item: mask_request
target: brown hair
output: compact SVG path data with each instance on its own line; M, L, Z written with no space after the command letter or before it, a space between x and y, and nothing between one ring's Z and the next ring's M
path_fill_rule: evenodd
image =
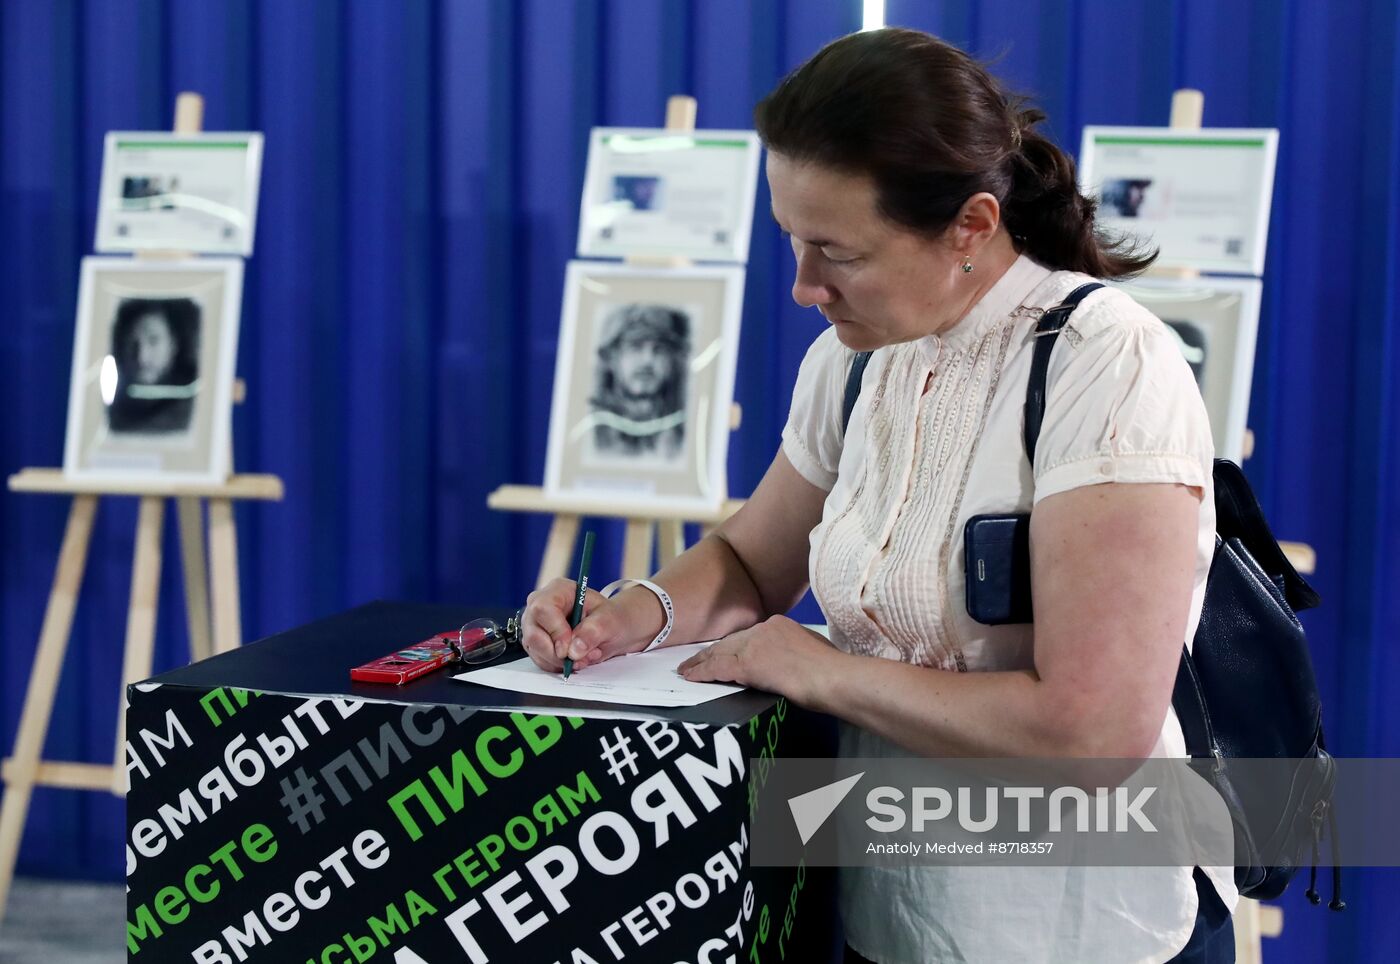
M755 108L755 126L768 149L791 159L873 178L881 214L898 224L933 237L948 228L967 199L978 192L992 193L1001 205L1003 223L1018 247L1048 267L1110 278L1142 272L1156 259L1156 250L1143 251L1129 238L1110 238L1095 227L1096 202L1078 192L1074 160L1034 127L1046 118L1022 98L1009 95L981 64L958 48L928 34L904 28L886 28L849 35L832 42L781 81Z

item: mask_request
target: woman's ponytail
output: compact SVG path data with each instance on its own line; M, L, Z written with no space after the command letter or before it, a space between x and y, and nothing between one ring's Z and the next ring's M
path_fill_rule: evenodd
M1142 272L1156 259L1156 250L1143 250L1131 237L1109 238L1095 227L1096 202L1080 193L1074 160L1035 128L1046 116L1034 108L1015 111L1012 123L1011 188L1002 204L1002 217L1007 230L1026 253L1043 264L1109 279Z

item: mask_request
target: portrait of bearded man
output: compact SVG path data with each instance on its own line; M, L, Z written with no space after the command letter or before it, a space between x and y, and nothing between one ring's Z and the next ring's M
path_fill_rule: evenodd
M597 351L595 390L590 398L595 448L598 452L627 457L658 456L670 459L682 456L685 438L686 377L690 348L690 318L685 312L666 305L633 303L614 309L603 321Z

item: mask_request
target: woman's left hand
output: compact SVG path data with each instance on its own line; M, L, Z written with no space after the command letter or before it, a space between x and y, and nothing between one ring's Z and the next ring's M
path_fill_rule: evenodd
M687 680L699 682L730 682L779 694L800 705L810 705L845 655L823 637L785 616L773 616L761 623L723 638L680 664L677 671Z

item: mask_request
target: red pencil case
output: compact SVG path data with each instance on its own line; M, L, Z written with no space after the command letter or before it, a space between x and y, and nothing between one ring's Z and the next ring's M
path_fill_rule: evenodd
M457 659L457 652L453 645L457 641L458 633L454 631L435 635L426 640L351 669L350 673L352 680L375 683L402 684L432 672Z

